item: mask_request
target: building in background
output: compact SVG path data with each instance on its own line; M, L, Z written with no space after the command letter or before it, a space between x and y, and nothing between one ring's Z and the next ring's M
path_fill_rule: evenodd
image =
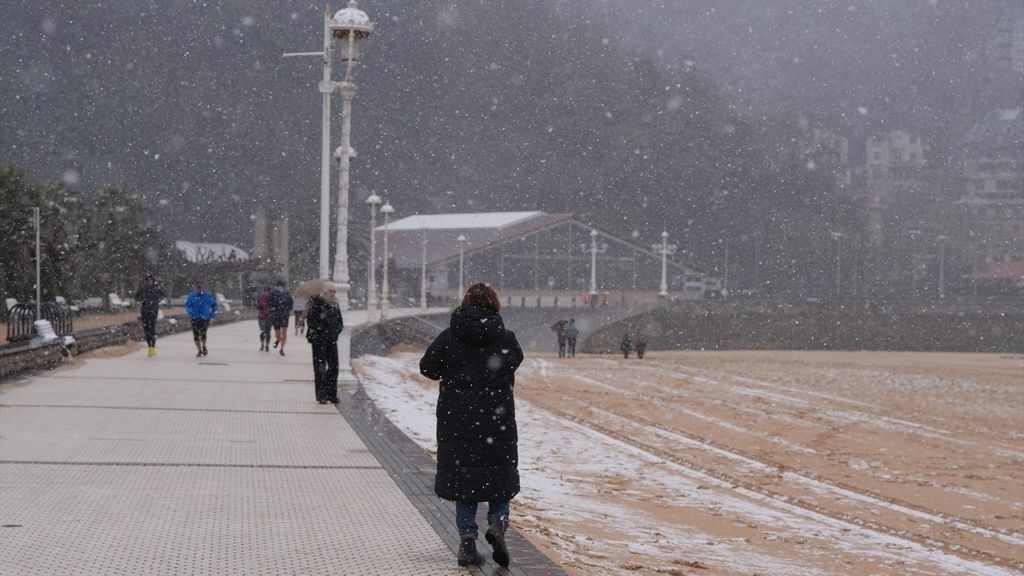
M465 286L482 281L494 286L503 297L503 303L514 305L552 305L556 296L561 307L580 306L589 295L592 251L591 227L573 214L551 214L535 211L420 215L411 216L389 223L389 253L392 275L391 293L395 302L404 305L417 301L420 293L422 268L426 267L427 291L434 302L453 302L457 295L459 264L459 235L465 235L464 258ZM657 301L661 274L661 256L647 246L598 230L596 279L602 305L631 305ZM704 297L703 273L695 267L670 258L667 262L669 290L674 298L691 299ZM378 246L383 246L384 226L375 228Z
M260 261L261 269L288 282L290 278L290 235L288 219L285 215L269 224L264 206L258 206L252 217L253 223L253 258ZM266 278L262 281L271 282L275 278Z
M1024 284L1021 264L1005 264L1024 262L1024 112L1020 107L992 112L970 130L964 139L962 163L964 185L962 198L956 202L964 217L963 233L960 240L972 263L971 277L978 282Z
M900 195L906 196L918 192L927 161L928 146L920 137L904 131L897 130L870 137L866 143L866 185L869 191L876 193L883 204Z
M803 159L807 162L808 169L815 169L828 170L834 175L836 187L841 190L851 186L851 173L848 156L848 139L830 130L819 128L814 128L804 132L801 143Z
M991 66L995 74L1004 75L1009 74L1024 75L1024 6L1017 5L1015 8L1007 9L997 24L990 40L988 52Z

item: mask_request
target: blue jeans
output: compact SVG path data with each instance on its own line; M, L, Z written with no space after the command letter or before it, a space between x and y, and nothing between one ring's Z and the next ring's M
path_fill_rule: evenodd
M465 537L467 536L476 537L478 528L476 522L477 502L456 501L456 522L459 532L460 537ZM488 502L488 509L487 518L489 523L501 520L507 526L509 516L510 506L509 501Z

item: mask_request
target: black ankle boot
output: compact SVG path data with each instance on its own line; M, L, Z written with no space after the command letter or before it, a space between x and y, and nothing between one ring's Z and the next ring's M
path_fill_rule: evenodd
M505 540L505 532L506 526L504 521L500 521L491 522L485 534L485 538L491 546L493 550L492 557L495 562L503 567L508 567L510 559Z
M475 544L475 537L467 536L461 539L458 555L458 566L481 565L484 561L483 557L477 552Z

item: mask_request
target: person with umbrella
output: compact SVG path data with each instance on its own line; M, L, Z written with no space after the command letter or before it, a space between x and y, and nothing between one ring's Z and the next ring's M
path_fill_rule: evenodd
M563 319L555 322L550 328L556 333L558 346L558 357L562 358L566 356L566 350L567 340L566 329L567 321Z

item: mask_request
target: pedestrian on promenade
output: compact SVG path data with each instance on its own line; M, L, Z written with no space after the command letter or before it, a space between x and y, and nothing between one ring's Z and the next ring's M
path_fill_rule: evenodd
M628 359L633 347L632 339L627 332L623 337L620 343L620 349L624 355L624 359Z
M336 294L336 286L328 281L323 287L320 294L309 299L306 314L306 339L312 346L314 375L315 379L315 394L317 402L321 404L340 402L337 396L337 381L339 370L339 360L337 342L343 327L343 320Z
M428 378L441 381L437 407L437 471L434 490L437 496L456 503L456 524L461 540L457 560L459 566L477 565L484 562L474 544L477 534L476 513L479 502L488 502L486 541L491 545L493 561L506 568L510 560L504 534L509 525L509 502L520 490L518 469L517 432L513 390L516 370L523 360L523 354L514 332L505 328L500 314L500 302L494 290L485 284L479 283L469 287L460 306L453 311L449 325L429 346L420 362L420 372Z
M260 331L260 351L269 351L270 343L270 334L272 326L272 318L270 306L270 300L272 293L272 286L266 285L263 292L256 301L256 305L258 312L258 323Z
M156 323L159 313L160 302L165 298L165 291L152 274L147 274L144 278L143 283L135 294L135 300L140 303L140 318L148 348L148 356L153 358L156 354Z
M285 354L284 349L287 338L288 326L294 303L291 295L286 288L285 281L278 281L269 301L275 335L275 340L274 347L279 349L279 354L283 357Z
M646 350L647 344L645 339L642 335L638 335L637 340L635 346L638 359L643 359Z
M575 319L570 319L565 329L567 344L567 356L575 357L577 339L579 335L579 331L575 324Z
M216 299L211 293L206 291L202 282L197 282L194 290L188 296L184 305L186 313L190 316L194 340L197 350L196 357L202 357L208 354L206 343L209 321L217 315L218 311Z
M307 306L308 302L306 297L294 297L293 311L295 318L295 335L305 334L306 329L305 310Z

